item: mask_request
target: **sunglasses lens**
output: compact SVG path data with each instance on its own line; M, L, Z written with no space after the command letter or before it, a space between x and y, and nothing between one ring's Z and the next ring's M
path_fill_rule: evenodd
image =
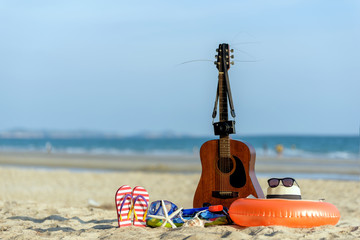
M282 181L282 182L285 187L289 187L293 186L294 180L295 179L289 178L284 178Z
M273 178L268 180L269 187L273 188L278 186L279 184L279 179Z

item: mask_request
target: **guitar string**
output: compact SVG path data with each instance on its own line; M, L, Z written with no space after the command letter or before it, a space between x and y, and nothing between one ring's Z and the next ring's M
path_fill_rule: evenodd
M219 119L221 122L223 115L222 117L223 104L222 106L223 91L222 72L219 72L219 93ZM220 189L219 189L221 192L223 188L222 183L223 185L222 180L221 173L223 168L222 151L222 144L221 137L220 135L219 146L219 163L218 165L220 169L218 176L219 179L218 180L220 184Z
M221 56L221 62L217 62L220 64L219 69L219 93L218 91L219 97L219 110L220 114L219 115L220 121L228 121L227 91L223 89L226 87L225 80L226 82L225 76L227 69L226 59L229 58L228 54L229 52L225 50L226 46L222 44L219 48L219 56ZM219 159L220 163L218 165L220 168L220 173L218 177L220 178L220 191L226 190L225 186L225 182L223 179L223 172L228 173L230 169L231 164L230 163L231 159L229 159L231 155L230 152L230 143L229 136L220 136L219 145Z
M227 111L226 91L224 91L224 74L226 70L225 63L225 56L223 56L221 60L221 72L219 72L219 96L220 94L219 100L220 102L219 107L219 109L221 105L220 114L220 121L226 121L227 115L228 114L224 112ZM223 172L226 168L226 165L224 155L224 136L220 136L220 142L219 140L220 146L219 145L220 154L219 152L220 158L220 187L220 191L224 191L225 190L223 176ZM223 45L222 46L222 56L225 52L225 49Z
M219 82L219 119L221 122L223 115L222 117L223 112L222 114L223 107L222 102L223 93L222 72L219 72L218 80ZM220 188L219 191L222 191L222 182L221 173L223 168L222 163L223 165L222 156L222 144L221 137L220 135L219 144L219 165L218 163L219 169L218 180L220 184Z
M219 145L220 151L220 180L220 191L224 191L226 189L225 187L225 183L224 179L223 172L227 173L229 167L228 164L228 158L227 160L228 155L227 136L221 136L220 139L220 147ZM227 106L226 91L224 91L224 72L221 72L219 77L219 81L221 82L219 89L220 93L220 99L221 103L218 105L222 108L220 112L221 116L221 121L226 121L227 119ZM224 71L226 71L225 68Z

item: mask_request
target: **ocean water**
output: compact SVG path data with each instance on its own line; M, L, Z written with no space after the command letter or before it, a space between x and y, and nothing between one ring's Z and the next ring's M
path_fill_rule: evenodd
M200 147L206 140L217 139L209 137L158 137L154 138L142 137L87 137L57 138L41 137L39 138L0 138L0 151L16 151L20 152L37 151L50 151L55 153L88 154L99 154L122 155L140 154L161 155L187 155L198 154ZM357 159L360 159L360 138L357 136L247 136L243 137L233 136L233 139L245 141L254 146L258 156L276 156L275 146L279 144L283 145L284 149L283 154L286 157L311 158Z

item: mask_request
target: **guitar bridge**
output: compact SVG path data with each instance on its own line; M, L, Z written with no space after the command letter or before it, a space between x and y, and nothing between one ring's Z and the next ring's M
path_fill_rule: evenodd
M224 191L213 191L212 193L212 197L216 198L225 199L234 198L238 198L239 195L238 192Z

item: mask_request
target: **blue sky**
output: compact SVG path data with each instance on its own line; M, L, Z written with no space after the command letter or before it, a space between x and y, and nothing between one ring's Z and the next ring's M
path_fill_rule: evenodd
M144 131L156 132L171 131L181 134L212 135L211 117L217 82L217 68L209 61L178 65L186 61L202 59L214 61L218 44L224 42L235 48L235 60L257 62L236 62L229 71L229 75L237 118L237 134L358 134L360 122L360 46L360 1L288 1L278 1L128 1L0 1L0 131L16 128L39 130L73 130L84 129L125 134L132 134Z

